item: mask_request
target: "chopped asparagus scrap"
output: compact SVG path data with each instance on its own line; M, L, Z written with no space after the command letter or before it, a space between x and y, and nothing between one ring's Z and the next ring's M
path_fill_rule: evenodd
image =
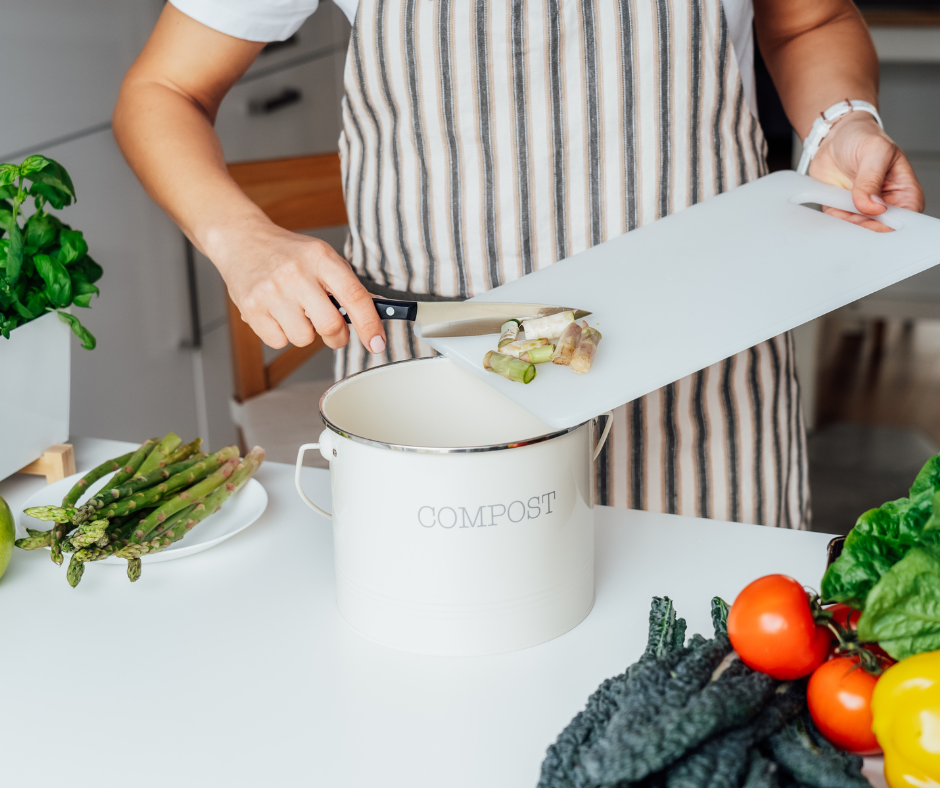
M529 339L517 341L504 346L498 352L518 358L524 353L533 349L550 344L548 339L541 338L539 339Z
M577 348L581 338L582 328L575 322L571 322L565 329L558 341L552 360L554 364L561 365L569 365L573 354Z
M591 368L597 347L602 337L601 333L595 329L587 326L585 321L581 335L581 339L577 348L572 356L570 364L572 370L577 373L582 374L587 373Z
M544 338L553 341L561 337L568 325L575 321L574 314L571 310L552 315L522 322L526 339L533 339Z
M483 363L485 369L495 372L512 381L527 384L536 377L536 370L534 364L528 363L516 358L493 351L489 351L484 358Z
M516 340L520 329L520 321L515 318L504 323L501 327L501 335L499 340L498 347L500 349Z
M552 360L555 347L552 343L547 343L522 353L519 357L520 360L534 364L544 363Z

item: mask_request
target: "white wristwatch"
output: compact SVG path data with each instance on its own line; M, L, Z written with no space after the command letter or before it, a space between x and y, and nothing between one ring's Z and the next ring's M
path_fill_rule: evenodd
M879 125L883 129L883 124L877 109L871 104L861 100L851 100L847 99L834 105L821 114L814 122L810 131L803 143L803 151L796 171L800 174L806 174L810 164L825 137L839 118L854 111L862 111L867 112L874 116Z

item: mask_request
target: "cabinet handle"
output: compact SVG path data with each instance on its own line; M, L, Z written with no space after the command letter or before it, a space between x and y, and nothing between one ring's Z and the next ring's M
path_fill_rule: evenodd
M248 104L248 114L253 116L268 115L295 104L299 103L303 97L302 93L299 89L292 87L286 87L278 93L272 96L266 98L250 100Z

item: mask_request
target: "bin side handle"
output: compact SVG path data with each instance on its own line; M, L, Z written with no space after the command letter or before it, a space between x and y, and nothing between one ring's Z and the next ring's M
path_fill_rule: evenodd
M332 519L332 514L323 510L308 498L301 485L301 471L303 467L303 461L306 451L313 449L319 449L319 443L308 443L299 447L295 469L295 486L300 496L305 503L319 514L328 519Z

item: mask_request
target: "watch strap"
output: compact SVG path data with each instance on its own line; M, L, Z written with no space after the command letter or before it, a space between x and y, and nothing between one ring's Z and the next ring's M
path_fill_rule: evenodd
M815 120L808 135L803 142L802 154L797 169L798 174L807 174L810 163L818 151L822 142L838 119L854 111L861 111L869 113L874 116L879 126L883 129L883 124L877 109L867 101L847 99L830 107Z

